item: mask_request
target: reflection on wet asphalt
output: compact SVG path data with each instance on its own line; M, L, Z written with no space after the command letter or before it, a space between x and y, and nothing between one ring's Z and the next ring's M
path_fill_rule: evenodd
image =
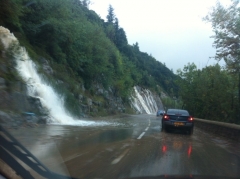
M161 125L160 118L152 115L134 115L128 117L111 119L105 120L110 125L102 126L70 126L52 125L42 126L26 130L26 129L11 130L11 133L28 149L48 167L52 170L59 173L65 174L80 178L127 178L143 176L176 175L195 175L240 177L240 143L216 136L203 131L196 127L192 136L184 132L176 130L169 133L161 132L160 129Z

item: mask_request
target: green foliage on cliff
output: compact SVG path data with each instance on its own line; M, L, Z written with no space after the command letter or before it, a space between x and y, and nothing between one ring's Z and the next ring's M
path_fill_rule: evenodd
M128 44L126 33L119 25L112 6L110 6L108 11L107 22L102 19L93 11L88 9L88 5L89 1L69 0L37 0L33 1L25 0L5 0L0 2L0 24L10 29L20 41L21 44L25 46L34 60L38 60L37 56L42 56L48 59L55 72L53 78L63 81L70 93L76 96L79 91L77 86L82 82L88 91L92 90L93 84L100 83L107 89L110 87L114 90L116 96L119 96L126 101L133 86L140 85L154 90L159 92L160 88L166 92L172 92L176 93L177 88L173 81L176 77L167 67L150 55L139 50L138 43L131 45Z

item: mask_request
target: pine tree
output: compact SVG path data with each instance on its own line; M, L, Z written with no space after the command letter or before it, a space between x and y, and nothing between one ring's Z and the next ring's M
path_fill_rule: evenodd
M113 24L115 19L114 9L113 9L112 5L109 5L107 18L107 22Z

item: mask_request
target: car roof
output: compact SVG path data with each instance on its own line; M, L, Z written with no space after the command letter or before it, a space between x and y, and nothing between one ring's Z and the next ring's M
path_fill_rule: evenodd
M167 114L171 114L176 115L176 114L185 115L189 115L189 112L187 110L179 109L168 109L167 112Z

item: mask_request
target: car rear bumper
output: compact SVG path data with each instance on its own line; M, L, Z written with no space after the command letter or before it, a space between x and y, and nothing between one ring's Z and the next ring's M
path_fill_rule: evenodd
M172 128L193 128L194 127L194 123L190 122L175 121L164 121L163 124L165 127ZM183 125L179 125L178 122L183 123Z

